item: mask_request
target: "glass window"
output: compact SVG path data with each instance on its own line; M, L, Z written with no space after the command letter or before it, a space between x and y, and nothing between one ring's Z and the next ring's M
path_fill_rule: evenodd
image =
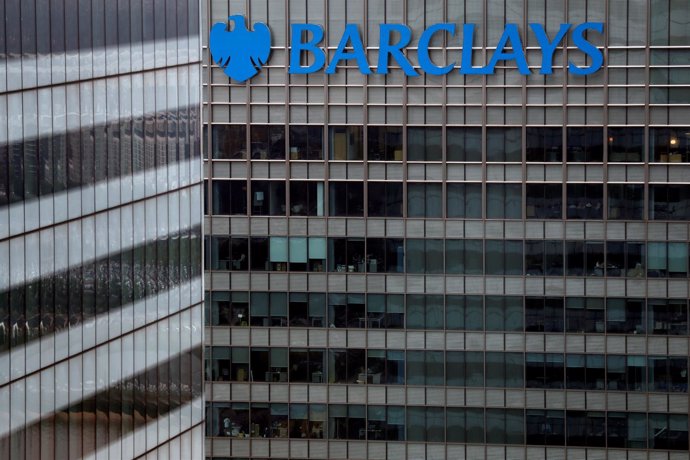
M485 326L487 331L523 331L523 311L522 298L515 296L485 296Z
M293 216L324 216L324 183L312 181L298 181L290 180L290 214Z
M369 405L367 408L368 412L367 427L367 439L372 440L386 440L401 441L405 439L405 408L402 406L379 406Z
M323 128L320 126L290 126L290 160L323 160Z
M525 330L529 332L564 332L564 303L563 298L557 297L525 297Z
M403 239L396 239L390 238L386 239L378 238L367 238L367 261L365 265L368 272L404 273L404 263L405 255Z
M448 442L469 443L483 443L485 436L484 409L479 409L448 407L446 411L446 434Z
M566 411L566 422L567 444L574 446L601 447L605 446L606 438L606 422L604 412Z
M442 161L442 145L441 127L409 127L407 131L407 157L408 161Z
M603 219L603 184L567 184L567 215L568 219Z
M414 329L443 329L444 325L444 300L442 295L429 295L407 294L407 311L406 315L407 321L407 328Z
M213 159L246 159L246 125L228 125L214 124L211 126L212 134L211 146Z
M349 294L331 293L328 297L329 327L344 328L344 327L355 328L363 328L367 326L367 319L365 313L365 309L364 294Z
M671 163L690 162L690 127L684 128L649 128L649 149L650 161L654 162Z
M687 277L688 271L688 247L687 243L668 242L649 242L647 246L647 277Z
M500 388L520 388L524 387L523 374L524 376L524 356L520 353L509 353L487 352L485 356L486 370L486 386Z
M408 217L428 217L426 218L442 217L443 210L442 201L442 185L439 183L410 183L407 183L407 211Z
M448 274L458 274L479 275L483 274L483 263L484 261L483 240L461 240L445 239L445 258L446 268L445 272Z
M487 275L522 275L523 271L523 244L521 240L486 240L485 251L485 266Z
M250 356L251 374L254 381L269 382L288 382L288 349L280 347L265 348L257 347L252 347Z
M487 162L522 162L522 133L521 128L495 128L491 127L487 129L487 137L486 141L487 145Z
M645 304L643 299L638 299L608 298L606 301L606 324L607 332L612 333L617 333L636 334L645 332Z
M646 252L644 243L620 242L609 241L607 244L607 256L605 270L606 276L623 276L637 278L644 277L645 269L644 271Z
M556 410L527 410L525 415L526 419L526 443L534 445L546 445L561 446L565 444L565 412Z
M329 352L329 365L328 369L329 383L366 383L366 381L360 381L359 378L363 373L366 375L366 370L364 367L366 360L366 350L362 349L350 349L346 350L332 349ZM381 383L379 377L379 381L374 383Z
M403 152L402 127L390 126L368 126L368 161L402 161L403 157Z
M446 214L448 218L479 219L482 217L482 183L446 183L447 199L447 205Z
M567 162L603 162L603 128L569 127L567 130Z
M478 162L482 160L482 127L448 127L446 130L447 161L457 161Z
M648 359L648 378L650 391L669 392L680 392L687 393L688 389L688 366L687 357L672 358L667 356L650 356Z
M649 299L647 303L647 308L648 332L652 334L665 335L686 335L688 330L688 320L687 301L679 299L677 300L671 299Z
M604 332L605 311L603 298L598 298L568 297L566 300L566 332L597 332L599 333Z
M251 182L252 192L251 197L252 215L285 215L286 207L286 189L284 181L273 181L255 180Z
M256 403L251 403L251 437L276 438L288 438L288 404L272 403L274 404Z
M631 355L627 356L621 355L608 355L606 359L607 379L607 390L628 391L646 391L646 361L644 356L637 356Z
M362 182L329 181L329 216L363 216L364 209L363 186Z
M690 186L673 184L653 185L649 184L649 216L650 220L690 220Z
M230 181L224 180L212 180L212 207L214 215L247 215L247 183L243 180L234 180Z
M359 374L357 377L357 383L388 384L405 384L405 350L381 350L367 349L366 373L362 370L363 375Z
M487 199L486 206L486 217L489 219L518 219L522 218L522 184L498 183L487 183L486 188Z
M219 292L215 291L208 294L208 299L210 299L210 325L217 326L247 326L249 321L249 301L247 292Z
M525 253L525 272L527 276L563 276L564 271L563 242L559 240L526 240L524 249Z
M328 238L328 255L329 271L334 272L358 272L362 273L368 271L375 272L379 270L379 261L365 252L365 240L361 238Z
M365 440L367 436L366 419L366 406L362 405L355 405L333 404L329 406L329 421L328 425L329 433L329 439L354 439Z
M526 186L526 217L529 219L562 219L562 207L563 203L562 194L562 184L542 184L528 183Z
M323 350L313 349L302 349L290 348L289 357L290 368L288 377L290 382L315 383L325 383L324 375L326 354Z
M287 303L287 293L281 292L252 292L250 295L250 303L251 325L267 327L272 326L287 326Z
M548 127L526 127L526 160L529 162L562 162L562 128Z
M443 246L444 240L438 239L407 239L407 254L406 261L408 273L433 274L442 274L444 269L443 254Z
M402 217L403 203L403 186L402 182L367 182L368 192L368 215L371 217Z
M608 161L613 162L639 162L643 161L644 144L644 128L640 127L608 127Z
M329 129L329 160L363 160L363 130L361 126L331 126Z
M445 380L444 371L445 362L444 359L444 352L440 351L418 351L408 350L406 354L407 361L406 366L407 377L406 382L409 385L443 385Z
M249 403L207 403L207 415L210 411L210 421L212 422L207 424L207 436L232 437L245 437L249 432Z
M446 297L446 328L456 330L483 330L483 298L480 296L466 296L452 295Z
M612 220L642 220L644 209L644 184L607 184L608 192L608 218Z
M537 353L527 353L525 357L525 375L527 388L548 388L563 389L565 380L564 375L564 354L549 353L545 354Z
M221 236L211 236L210 253L210 268L213 270L239 270L246 271L248 268L248 238L233 238Z
M524 411L519 409L486 409L486 439L487 443L504 444L524 444Z
M250 128L251 140L251 159L263 159L280 160L285 159L285 126L281 125L254 125L252 124Z
M367 297L367 315L368 327L373 328L400 328L404 327L404 296L400 294L369 294Z
M469 387L479 387L484 386L484 352L478 352L448 351L446 354L446 385L452 386Z
M662 414L650 413L648 416L648 443L650 449L677 450L688 451L688 414Z
M325 322L326 304L326 294L320 293L300 293L292 292L289 298L289 322L290 326L301 327L323 327Z

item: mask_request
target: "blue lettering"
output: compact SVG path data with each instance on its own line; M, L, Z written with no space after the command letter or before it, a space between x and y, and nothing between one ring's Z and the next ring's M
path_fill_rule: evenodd
M553 41L550 42L543 25L534 23L529 25L533 30L542 50L542 62L540 74L545 75L553 74L553 56L557 47L570 28L570 24L561 24L560 28Z
M475 28L475 24L463 24L463 42L460 73L462 74L477 75L487 75L491 73L486 67L472 67L473 47L473 37Z
M515 24L507 24L494 54L487 67L488 73L493 75L496 65L499 60L515 60L520 73L524 75L529 75L530 73L522 45L517 25ZM513 51L508 53L505 50L508 40L510 40Z
M427 73L433 75L443 75L448 73L453 69L454 63L448 65L444 67L436 66L431 60L428 48L431 38L437 31L444 30L448 32L452 36L455 32L455 24L445 23L447 24L435 24L426 29L421 35L418 46L418 58L421 68Z
M570 61L568 67L570 72L576 75L588 75L597 71L602 67L604 59L602 52L584 38L584 34L587 29L592 29L600 33L603 33L604 25L603 23L592 23L588 22L578 26L573 30L572 37L573 44L592 59L592 64L588 67L584 68L580 68Z
M407 26L400 24L380 24L380 41L377 74L388 74L388 61L389 55L399 64L407 76L418 76L418 74L403 54L401 50L409 44L411 37L411 30ZM392 31L397 31L400 35L400 40L395 44L390 43Z
M363 44L356 24L347 24L335 53L330 63L325 72L328 74L334 73L337 65L341 60L355 59L360 69L363 74L370 74L370 71ZM344 52L349 40L352 44L353 52Z
M325 63L325 53L317 46L322 40L324 35L323 30L319 25L311 24L293 24L291 27L291 40L290 61L289 74L307 74L312 73L322 68ZM303 51L314 54L314 62L310 65L306 67L301 66L300 60ZM301 39L303 32L310 32L312 36L311 40L303 43Z

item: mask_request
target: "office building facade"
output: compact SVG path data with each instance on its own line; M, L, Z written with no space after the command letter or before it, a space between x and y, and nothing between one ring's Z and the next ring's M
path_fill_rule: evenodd
M201 103L200 4L194 0L170 0L154 2L9 0L0 5L0 325L0 459L137 458L203 458L203 311L200 116Z
M688 323L690 186L690 18L686 3L674 0L296 1L209 1L205 2L204 40L213 25L243 14L250 31L258 21L267 24L272 34L272 55L258 75L243 83L228 78L203 46L206 291L206 456L213 459L278 458L544 459L549 458L688 458ZM291 24L320 24L325 36L318 45L332 60L347 24L356 24L372 71L365 76L355 60L341 61L333 74L321 69L306 75L289 72ZM392 58L388 75L376 72L381 24L407 24L413 35L404 53L417 71L421 32L436 23L455 23L455 34L435 33L429 47L431 59L439 67L455 63L452 72L408 77ZM604 67L586 77L570 72L568 62L582 69L591 64L568 33L555 51L552 75L540 74L543 53L531 23L543 24L551 41L563 23L576 24L604 23L603 33L589 31L585 36L604 54ZM500 61L491 75L461 74L462 24L474 24L474 67L487 65L508 24L517 24L531 73L523 76L514 60ZM315 61L305 54L299 62L304 67Z

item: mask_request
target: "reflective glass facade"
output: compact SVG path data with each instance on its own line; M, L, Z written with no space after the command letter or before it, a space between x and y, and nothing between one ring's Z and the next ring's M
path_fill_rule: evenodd
M203 38L211 25L238 14L271 27L273 50L268 64L248 83L230 81L203 46L204 83L206 332L206 458L532 459L559 458L687 458L690 255L690 17L687 2L673 0L283 1L206 0ZM335 73L289 74L290 23L319 23L326 34L320 46L333 57L346 24L358 25L373 73L363 76L354 60L340 63ZM429 25L455 23L456 35L435 34L429 48L438 67L456 62L455 70L442 76L407 77L395 62L387 76L375 73L381 23L407 23L413 36L404 54L417 69L419 36ZM567 72L568 63L587 64L569 37L555 51L553 75L539 75L542 54L529 23L543 24L552 39L561 24L589 22L604 22L605 32L586 35L605 54L605 67L587 78ZM494 75L461 75L462 23L475 23L475 66L488 62L508 22L518 24L532 74L521 76L514 61L500 62Z
M203 450L203 327L201 137L200 4L193 0L132 1L6 0L0 6L0 459L135 458L146 454L163 458L201 458Z

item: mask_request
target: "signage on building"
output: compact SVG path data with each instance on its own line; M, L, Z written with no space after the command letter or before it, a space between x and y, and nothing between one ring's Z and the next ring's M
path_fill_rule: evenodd
M419 70L415 68L404 53L412 38L412 30L405 24L379 24L378 56L373 67L367 56L358 24L347 24L329 63L322 47L324 32L322 26L315 24L292 24L288 73L293 74L308 74L324 70L328 74L334 73L339 65L354 63L363 74L387 74L393 61L409 78L422 74L443 75L456 70L462 74L475 75L492 75L498 63L502 61L516 66L521 75L529 75L536 71L529 68L520 33L517 24L507 24L494 50L487 53L491 56L485 66L473 66L475 49L473 48L476 25L463 23L461 30L463 44L456 61L443 66L433 61L429 48L433 37L443 34L453 38L460 30L454 23L439 23L430 26L421 33L416 49ZM269 28L263 23L254 23L253 30L247 29L244 16L237 15L228 17L234 24L231 31L226 23L216 23L211 29L209 42L212 58L230 78L241 82L253 77L268 60L270 54L271 36ZM581 76L593 74L602 68L604 60L603 52L585 38L588 31L603 33L605 24L598 22L588 22L577 25L561 24L555 36L549 37L543 25L530 22L529 27L534 34L541 50L541 60L538 73L544 75L553 74L553 60L555 52L567 36L577 51L568 51L585 54L589 63L585 66L576 65L572 60L568 62L567 69L570 73Z

